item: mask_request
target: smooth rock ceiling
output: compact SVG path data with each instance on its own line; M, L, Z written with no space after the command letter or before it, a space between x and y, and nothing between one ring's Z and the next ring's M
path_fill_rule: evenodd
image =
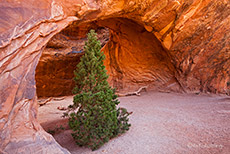
M68 151L59 146L53 138L43 130L37 120L37 108L35 78L35 70L43 50L50 39L74 21L77 26L83 24L94 22L103 27L109 28L110 32L110 39L103 49L107 57L105 63L110 77L109 81L112 85L122 91L134 90L141 86L146 85L153 89L195 93L200 92L205 92L230 94L230 4L228 0L150 0L72 0L21 0L13 1L3 0L0 4L0 96L0 153L30 153L35 150L39 153L68 153Z

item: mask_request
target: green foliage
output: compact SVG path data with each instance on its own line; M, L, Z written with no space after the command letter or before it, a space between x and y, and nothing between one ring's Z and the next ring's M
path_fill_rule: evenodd
M97 34L92 29L88 35L88 39L85 44L84 51L85 53L77 67L76 71L74 72L75 76L76 86L73 90L73 93L76 94L73 101L73 105L70 105L68 113L65 114L69 116L69 126L73 131L72 135L76 142L80 146L87 146L93 150L97 149L107 142L112 138L118 135L127 131L131 125L128 122L128 118L129 114L126 109L122 108L117 109L117 105L120 103L117 99L117 95L115 95L115 90L110 87L107 81L108 77L106 73L105 67L103 64L103 60L105 59L105 55L100 51L101 47L100 43L97 39Z

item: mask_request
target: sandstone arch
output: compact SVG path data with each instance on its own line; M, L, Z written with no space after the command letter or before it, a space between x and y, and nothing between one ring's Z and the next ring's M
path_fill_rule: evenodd
M175 78L175 74L176 70L171 62L171 57L167 49L162 46L160 42L153 33L149 32L142 26L132 20L125 18L109 18L109 19L94 21L91 23L85 23L79 27L75 26L75 22L54 37L49 42L37 67L36 72L37 95L40 97L48 97L70 95L72 94L71 90L75 84L73 81L73 72L75 69L80 57L84 53L74 54L69 54L71 50L71 46L79 45L78 50L82 50L83 48L87 31L92 28L99 28L98 32L100 32L99 37L103 43L107 43L102 49L106 55L105 64L110 77L109 80L110 84L120 93L125 92L134 91L143 86L148 86L148 89L166 91L173 91L182 92L183 90ZM76 39L82 37L83 41ZM110 32L110 40L109 38L108 29ZM102 28L106 26L106 30ZM106 40L109 40L108 44Z
M45 97L52 97L65 96L72 95L72 90L75 86L74 77L73 73L76 68L77 64L80 62L80 58L84 53L83 49L85 44L87 32L92 28L94 28L98 34L98 38L102 43L102 47L106 44L109 39L109 30L102 27L98 27L94 22L90 23L83 24L79 26L76 22L74 22L50 39L43 51L42 55L36 68L35 78L36 80L36 90L38 98Z
M54 140L51 136L44 132L36 120L36 116L37 110L34 77L34 72L43 47L51 37L63 29L73 21L78 21L79 23L112 18L119 17L130 19L142 25L145 29L154 34L171 56L171 62L175 70L175 78L185 92L197 92L201 91L206 92L225 93L229 94L230 81L230 54L229 50L230 46L229 42L230 38L229 28L230 22L230 5L228 1L208 0L191 0L185 2L181 0L158 0L142 1L138 0L130 1L82 0L73 1L69 0L49 0L45 1L25 0L18 1L5 1L1 2L0 7L1 12L0 17L0 103L0 144L1 152L16 153L25 153L29 151L48 152L69 153L65 149L61 148Z

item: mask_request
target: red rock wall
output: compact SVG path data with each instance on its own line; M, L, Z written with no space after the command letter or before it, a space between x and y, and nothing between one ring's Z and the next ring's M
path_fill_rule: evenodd
M53 35L59 32L71 22L77 18L71 17L59 19L63 14L54 13L50 10L55 5L48 1L40 1L29 0L27 1L4 1L0 3L0 8L1 12L0 17L0 91L0 153L32 153L35 151L38 153L70 153L58 145L51 135L50 135L45 132L37 121L37 105L35 83L35 69L42 51L43 46L46 44Z
M139 65L147 67L147 70L156 71L155 76L169 77L165 79L159 79L163 84L168 82L172 77L171 64L173 64L176 83L187 92L198 92L200 91L218 93L230 93L230 40L229 26L230 24L230 4L228 0L189 0L185 1L179 0L148 0L144 1L136 0L122 0L118 1L112 0L58 0L54 1L50 0L42 1L29 0L7 1L3 0L0 4L0 83L0 149L6 153L30 153L36 151L43 153L68 153L55 142L51 136L44 132L36 119L37 107L35 89L35 69L43 48L51 38L53 36L69 25L71 21L76 20L80 23L119 17L131 19L143 27L148 31L154 34L161 43L168 51L161 55L169 54L171 65L166 56L162 56L164 60L159 63L161 71L158 72L154 64L152 69L148 61ZM124 44L115 44L120 37L124 41L129 39L124 39L125 35L117 34L115 29L114 36L109 44L114 49L121 47L121 53L128 57L129 55L123 52L130 49L124 49ZM117 65L122 69L127 69L121 73L125 80L121 83L121 87L128 83L128 75L133 74L134 69L129 63L125 65L121 64ZM117 69L111 68L111 72L114 72L113 80L116 80ZM134 64L138 63L134 56L131 60ZM144 76L138 75L134 83ZM136 45L139 43L134 40L130 38L132 43ZM155 62L159 62L152 54L151 57ZM137 49L132 52L140 51L140 45ZM155 38L152 44L158 44ZM121 56L116 55L112 59L116 59ZM108 51L108 45L106 51L120 53L116 51ZM127 36L137 36L131 33ZM150 34L142 34L142 36L147 36ZM129 31L134 31L131 27ZM120 83L118 79L115 83ZM159 54L157 51L152 53ZM125 59L121 59L123 63ZM169 72L168 76L165 72ZM118 74L118 78L122 75Z
M148 86L148 88L153 90L168 91L182 91L174 76L175 69L171 62L171 58L167 50L163 48L159 40L153 34L149 32L142 26L131 20L124 18L113 18L105 20L99 21L98 20L98 24L109 28L111 35L110 40L107 44L103 49L104 53L106 54L106 58L105 62L106 68L110 77L109 80L110 84L114 87L120 92L134 91L138 90L141 86Z
M198 91L216 93L230 94L230 46L229 42L230 38L230 31L229 27L230 23L230 5L229 1L202 1L199 5L194 11L192 16L187 16L188 20L182 24L180 24L182 18L186 18L186 16L181 16L177 21L177 25L174 32L178 35L174 36L174 40L172 46L170 50L173 57L173 62L178 71L177 79L179 80L181 84L187 92L200 92ZM189 13L189 8L187 8L183 11Z
M36 69L36 89L38 97L48 97L63 96L67 96L72 94L72 90L75 85L74 81L73 80L74 75L73 72L76 68L76 66L80 61L81 54L64 55L62 54L58 55L57 53L53 55L53 54L48 53L48 54L43 53L42 59L40 60L38 65Z
M91 28L94 28L98 34L98 38L102 44L106 44L109 38L109 33L108 29L101 28L93 24L85 24L85 28L80 27L76 27L72 24L66 28L62 31L53 37L48 43L46 47L43 52L39 62L36 68L36 75L35 73L37 97L46 97L63 96L72 95L72 90L76 84L73 79L74 75L73 73L77 65L80 61L80 57L84 54L83 51L86 39L86 35ZM73 53L77 51L83 53Z

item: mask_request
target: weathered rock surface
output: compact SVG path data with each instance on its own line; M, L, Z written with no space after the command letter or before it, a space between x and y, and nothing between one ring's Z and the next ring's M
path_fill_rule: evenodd
M176 91L183 91L180 87L175 78L175 69L171 62L171 58L168 52L168 50L163 48L159 40L155 37L153 33L148 32L143 26L139 25L131 20L123 18L111 18L106 20L98 21L98 25L103 25L110 28L111 35L110 40L103 49L106 56L105 65L107 69L110 76L109 80L110 84L114 87L120 92L135 91L141 87L146 85L150 89L165 91L169 90Z
M44 1L26 0L9 1L3 0L0 4L0 107L0 145L1 153L27 153L35 150L39 153L68 153L57 144L50 136L45 133L36 120L37 107L36 100L35 75L35 69L44 47L51 38L66 27L73 21L79 24L100 20L102 25L111 28L111 39L104 49L111 62L107 58L106 64L111 76L110 80L113 85L125 89L138 87L143 84L150 84L154 87L160 88L165 85L173 90L183 89L186 92L197 92L230 93L230 4L228 0L219 1L217 0L148 0L144 1L138 0L83 0L48 0ZM126 18L130 20L121 20L117 18ZM144 26L146 30L140 31ZM140 43L147 43L145 46ZM139 59L134 59L136 55ZM153 59L152 66L150 60ZM125 26L131 26L129 29ZM141 56L140 51L144 53ZM121 82L119 78L124 79ZM146 38L153 39L151 41ZM127 58L125 60L122 55ZM132 82L128 79L133 79Z
M108 29L102 29L99 27L91 24L87 24L85 29L72 26L68 27L61 32L54 36L48 43L42 54L42 55L36 69L35 79L36 79L36 89L38 97L46 97L63 96L72 95L72 90L75 85L74 79L73 81L74 75L73 73L76 68L76 66L80 61L80 57L84 54L83 50L85 43L86 39L86 35L90 28L98 28L97 32L98 34L98 38L104 45L108 41L109 37L109 33Z

